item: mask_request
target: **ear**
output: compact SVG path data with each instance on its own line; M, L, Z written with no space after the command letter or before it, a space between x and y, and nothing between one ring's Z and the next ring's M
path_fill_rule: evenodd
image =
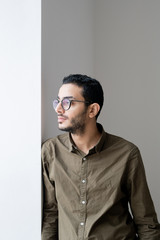
M90 118L94 118L96 116L100 109L100 107L98 103L94 103L90 105L89 108L89 116Z

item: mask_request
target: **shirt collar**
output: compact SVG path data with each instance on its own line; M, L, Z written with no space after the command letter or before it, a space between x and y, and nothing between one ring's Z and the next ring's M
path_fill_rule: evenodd
M101 151L103 147L104 143L106 139L107 134L104 130L102 125L98 123L97 124L98 129L101 133L101 137L99 141L96 145L95 147L90 150L90 153L97 152L97 153ZM74 142L73 141L70 133L68 133L68 148L70 152L74 152L78 149L77 148Z
M69 149L70 152L76 152L74 151L78 149L77 148L75 144L72 139L70 132L68 135Z
M101 133L101 137L99 141L95 147L95 151L97 152L101 152L105 141L106 139L107 134L104 130L102 125L98 123L97 122L97 126L99 130Z

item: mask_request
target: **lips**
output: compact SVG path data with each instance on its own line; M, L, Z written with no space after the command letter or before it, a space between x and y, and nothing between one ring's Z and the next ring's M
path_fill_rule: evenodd
M58 122L62 122L66 120L67 118L67 117L59 115L58 116Z

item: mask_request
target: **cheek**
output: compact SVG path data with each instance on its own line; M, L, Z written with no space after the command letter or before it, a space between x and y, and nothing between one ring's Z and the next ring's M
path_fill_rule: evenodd
M73 122L78 121L82 121L84 122L87 117L87 113L86 109L82 108L78 108L78 110L75 106L75 108L70 109L73 110L67 113L68 121Z
M84 123L86 120L86 113L84 112L80 114L78 114L70 120L73 122L77 122Z

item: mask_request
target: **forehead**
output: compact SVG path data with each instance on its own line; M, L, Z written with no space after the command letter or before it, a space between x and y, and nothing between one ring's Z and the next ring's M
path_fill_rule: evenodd
M69 97L78 98L79 100L83 98L82 93L82 88L74 84L68 83L69 84L64 84L60 87L58 95L59 98L61 99L65 97Z

